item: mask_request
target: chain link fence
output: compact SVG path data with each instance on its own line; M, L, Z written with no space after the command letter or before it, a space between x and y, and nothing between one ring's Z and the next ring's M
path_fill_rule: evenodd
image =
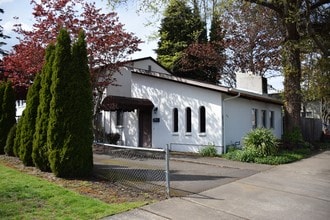
M97 175L108 180L139 189L145 191L164 195L168 198L170 194L169 167L169 150L134 147L123 146L101 143L96 143L94 146L94 165Z

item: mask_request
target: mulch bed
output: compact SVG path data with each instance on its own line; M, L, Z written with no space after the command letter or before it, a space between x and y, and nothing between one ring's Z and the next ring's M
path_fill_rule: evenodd
M43 172L38 169L34 167L28 167L24 166L22 162L18 158L0 155L0 163L24 173L35 176L56 184L84 195L98 199L103 201L107 203L119 203L130 202L143 201L147 203L151 203L155 201L159 201L166 198L164 196L154 194L125 186L121 184L112 182L93 175L91 177L84 179L65 179L56 177L53 173Z

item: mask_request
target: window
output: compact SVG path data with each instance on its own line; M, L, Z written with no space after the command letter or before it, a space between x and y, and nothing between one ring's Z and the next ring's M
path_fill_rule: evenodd
M261 115L262 119L261 117L262 125L265 129L267 126L267 114L266 116L267 111L265 110L261 110Z
M252 127L253 129L257 128L258 122L257 118L258 120L258 109L254 109L253 107L252 112Z
M270 128L274 128L275 127L274 124L274 119L275 121L274 117L275 119L274 111L270 111L269 114L269 126Z
M307 111L305 114L305 117L308 118L313 118L313 115L311 111Z
M123 120L124 112L122 110L118 110L117 112L116 110L116 126L123 126Z
M192 131L191 126L191 109L192 108L188 107L186 109L186 132L189 133Z
M203 106L202 105L199 109L199 132L201 133L205 133L206 131L206 116L205 107Z
M178 110L179 109L175 108L173 110L173 132L178 132Z

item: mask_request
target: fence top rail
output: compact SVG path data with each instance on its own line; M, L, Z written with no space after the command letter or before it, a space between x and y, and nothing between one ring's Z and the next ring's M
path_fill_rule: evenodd
M142 151L161 152L167 152L163 149L158 149L150 148L136 147L128 146L118 145L103 143L96 142L95 144L98 145L106 146L109 147L125 149L138 150Z
M211 144L197 144L183 143L170 143L170 146L176 145L179 146L185 146L189 145L194 146L199 146L204 147L212 145L213 146L217 148L220 148L224 146L215 145Z

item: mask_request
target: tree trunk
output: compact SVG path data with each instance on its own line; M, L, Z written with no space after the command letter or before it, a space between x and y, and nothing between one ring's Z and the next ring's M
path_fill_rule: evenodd
M285 17L286 37L285 41L283 45L283 49L282 53L284 73L284 115L285 113L284 132L286 133L290 133L295 131L300 128L300 124L301 96L301 72L300 49L299 50L300 37L297 28L297 23L294 19L290 18L290 14L295 11L292 7L287 13L289 13Z

